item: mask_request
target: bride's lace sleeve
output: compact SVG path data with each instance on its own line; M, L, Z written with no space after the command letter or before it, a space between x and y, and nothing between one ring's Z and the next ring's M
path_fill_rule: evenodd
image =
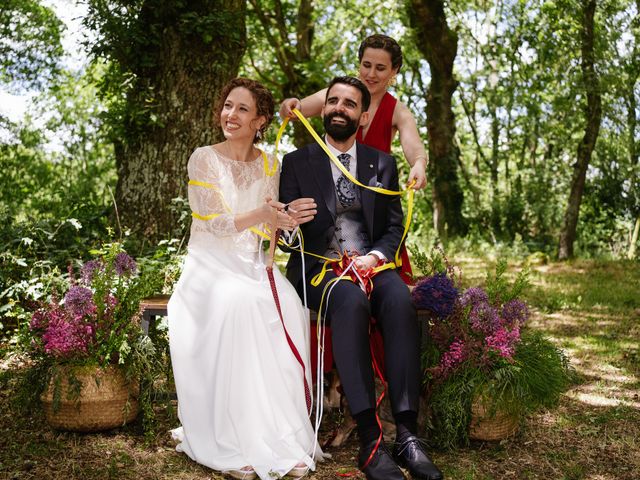
M205 231L213 233L218 236L226 236L238 233L234 221L234 214L230 213L219 190L221 186L220 178L220 169L211 152L207 152L207 147L202 147L195 150L189 159L188 166L189 183L188 192L189 204L193 214L193 230L198 231Z
M279 194L280 165L278 164L275 172L272 176L266 175L266 181L265 196L269 197L273 200L278 200ZM269 164L273 169L274 162L278 162L273 155L268 155Z

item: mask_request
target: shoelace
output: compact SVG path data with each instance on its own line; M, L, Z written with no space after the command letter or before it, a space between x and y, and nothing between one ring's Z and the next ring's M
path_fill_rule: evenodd
M417 443L422 452L428 457L426 453L425 449L428 445L425 440L414 436L414 439L407 440L400 442L394 442L394 445L397 445L401 447L397 454L398 455L402 455L409 446L414 443Z

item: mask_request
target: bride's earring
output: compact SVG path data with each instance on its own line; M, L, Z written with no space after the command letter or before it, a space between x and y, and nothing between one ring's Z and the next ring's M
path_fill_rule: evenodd
M263 139L262 138L262 131L259 129L258 129L256 134L256 138L259 140Z

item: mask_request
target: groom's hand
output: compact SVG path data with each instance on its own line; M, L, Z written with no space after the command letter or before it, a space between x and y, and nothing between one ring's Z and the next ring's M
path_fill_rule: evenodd
M285 210L299 224L307 223L313 219L317 213L317 205L313 198L299 198L286 205Z

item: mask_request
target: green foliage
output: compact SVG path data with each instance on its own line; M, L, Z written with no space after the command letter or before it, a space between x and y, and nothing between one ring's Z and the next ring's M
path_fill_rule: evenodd
M408 245L408 249L411 254L412 266L423 276L429 276L441 273L446 273L448 268L448 263L443 250L439 248L434 248L428 253L423 253L421 249L416 245Z
M509 301L522 296L525 290L530 287L529 277L530 273L528 267L519 271L513 283L505 276L508 267L506 259L500 258L495 267L495 273L487 272L486 283L486 290L491 303L496 303L503 304Z
M518 234L530 251L540 250L553 255L568 195L568 187L584 125L583 112L585 101L580 63L581 3L571 0L541 3L513 2L498 6L473 1L449 4L451 20L458 25L460 37L457 102L455 106L467 189L465 210L483 241L495 244L513 241ZM584 195L583 205L601 205L606 212L597 217L581 210L578 245L581 254L598 255L609 253L618 257L628 243L623 232L629 229L634 206L624 200L635 197L633 183L622 179L637 160L632 151L638 141L637 114L638 43L636 6L630 1L597 3L595 56L603 87L603 121ZM603 185L600 178L611 170L610 165L619 165L622 175ZM605 185L608 191L608 203L595 192ZM612 199L618 206L609 208Z
M43 5L37 0L3 0L3 4L0 10L0 82L15 90L20 91L28 87L43 88L55 78L60 69L59 60L63 53L61 42L61 35L64 27L51 8Z
M100 95L110 107L104 114L111 138L117 146L134 145L145 140L150 131L165 128L164 119L159 109L166 86L162 71L167 64L167 57L176 55L169 44L169 38L184 49L202 49L192 51L193 56L217 51L221 57L227 55L231 58L245 49L244 2L223 4L217 1L191 2L154 0L150 1L114 1L92 0L88 2L88 14L83 20L83 25L96 34L94 40L87 45L96 64L105 66L105 74L99 81ZM209 75L213 72L222 76L228 75L224 68L230 63L220 60L213 65L189 61L188 75Z

